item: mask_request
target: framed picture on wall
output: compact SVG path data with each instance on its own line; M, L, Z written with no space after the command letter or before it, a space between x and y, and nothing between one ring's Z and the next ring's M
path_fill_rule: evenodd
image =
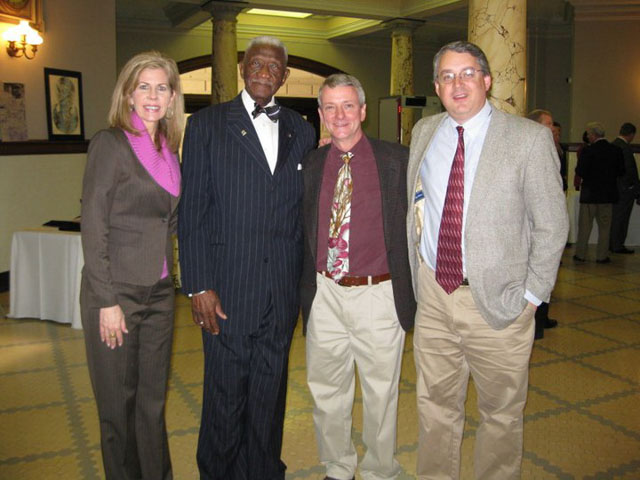
M30 22L33 27L42 32L43 23L42 18L42 0L0 0L0 22L13 23L17 23L21 20L26 20Z
M82 99L82 78L80 72L61 70L49 68L44 69L48 135L50 141L63 140L84 140L83 106Z

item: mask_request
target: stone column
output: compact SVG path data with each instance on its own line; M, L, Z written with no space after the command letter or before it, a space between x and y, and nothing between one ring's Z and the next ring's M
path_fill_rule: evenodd
M392 42L391 61L390 95L414 95L413 48L413 30L423 23L409 20L392 20L386 24L392 28L391 38ZM403 109L401 116L401 140L404 145L409 145L411 138L411 131L414 125L412 109Z
M212 56L211 103L216 104L228 101L235 97L238 93L237 64L237 39L236 32L237 16L246 5L242 6L230 1L231 5L225 5L221 2L214 1L202 6L205 10L211 13L213 26L212 45Z
M469 41L478 45L486 54L492 73L491 101L496 107L503 111L520 115L524 115L527 109L526 100L526 0L469 0L469 22L468 27Z

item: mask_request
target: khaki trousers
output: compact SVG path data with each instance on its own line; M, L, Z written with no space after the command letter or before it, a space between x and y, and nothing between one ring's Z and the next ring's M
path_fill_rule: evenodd
M596 256L596 260L603 260L608 257L612 214L612 204L589 204L581 203L579 213L578 237L576 245L575 256L582 258L586 258L588 243L592 228L594 218L598 227L598 238Z
M325 466L327 476L337 479L352 479L357 466L357 455L351 437L356 365L362 389L363 413L363 442L367 450L360 465L361 478L365 480L395 479L401 470L395 458L398 396L398 386L405 335L397 318L390 281L371 286L349 287L340 286L330 279L317 273L317 291L311 310L307 328L306 353L308 385L315 404L313 415L320 460Z
M472 375L476 389L481 420L475 438L474 470L476 478L502 480L520 478L523 437L523 411L526 401L528 381L528 368L534 333L534 307L528 304L521 315L508 327L502 330L493 330L480 315L473 300L470 287L462 286L448 296L437 282L433 271L422 262L418 275L418 301L414 337L414 352L417 375L417 400L419 420L419 435L417 479L458 479L460 475L460 452L465 416L464 410L469 374Z

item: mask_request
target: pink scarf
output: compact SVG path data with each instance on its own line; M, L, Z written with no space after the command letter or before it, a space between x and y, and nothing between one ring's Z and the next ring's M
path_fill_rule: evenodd
M173 196L178 197L180 193L180 180L181 182L180 170L176 155L169 151L165 138L162 138L162 146L161 151L157 150L143 122L134 110L131 114L132 126L141 134L137 135L124 131L132 148L140 162L157 184Z

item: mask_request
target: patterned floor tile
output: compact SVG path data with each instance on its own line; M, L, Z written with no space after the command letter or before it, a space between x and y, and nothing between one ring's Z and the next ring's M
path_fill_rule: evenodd
M640 300L635 301L624 297L613 295L599 295L592 297L581 299L581 303L586 306L599 310L608 314L619 315L623 315L640 311Z
M595 334L627 345L636 344L640 344L640 326L629 318L621 317L613 317L587 323L580 326L581 329Z
M572 411L552 417L535 420L527 424L524 447L526 452L531 452L538 458L534 462L540 465L549 464L554 466L560 472L571 472L572 478L585 478L589 475L593 475L606 469L608 465L615 466L625 464L630 458L637 458L637 453L640 449L640 440L632 438L608 426L588 417Z
M622 349L597 355L587 357L581 360L583 363L623 379L627 380L636 387L640 386L640 366L637 362L638 356L638 349L633 347L628 347Z
M540 343L540 348L559 355L571 357L583 353L588 353L601 351L621 346L619 342L600 337L577 329L568 329L565 333L560 326L555 329L545 331L545 337Z
M570 362L564 362L558 364L541 366L530 371L529 380L530 390L533 386L538 393L550 395L552 398L571 403L590 400L605 396L628 391L630 387L628 383L601 372Z
M0 413L0 422L3 432L0 444L0 459L5 463L8 459L17 460L27 460L52 456L57 452L68 450L72 447L72 434L68 420L66 408L64 404L54 406L42 407L37 409L23 410L10 413Z

